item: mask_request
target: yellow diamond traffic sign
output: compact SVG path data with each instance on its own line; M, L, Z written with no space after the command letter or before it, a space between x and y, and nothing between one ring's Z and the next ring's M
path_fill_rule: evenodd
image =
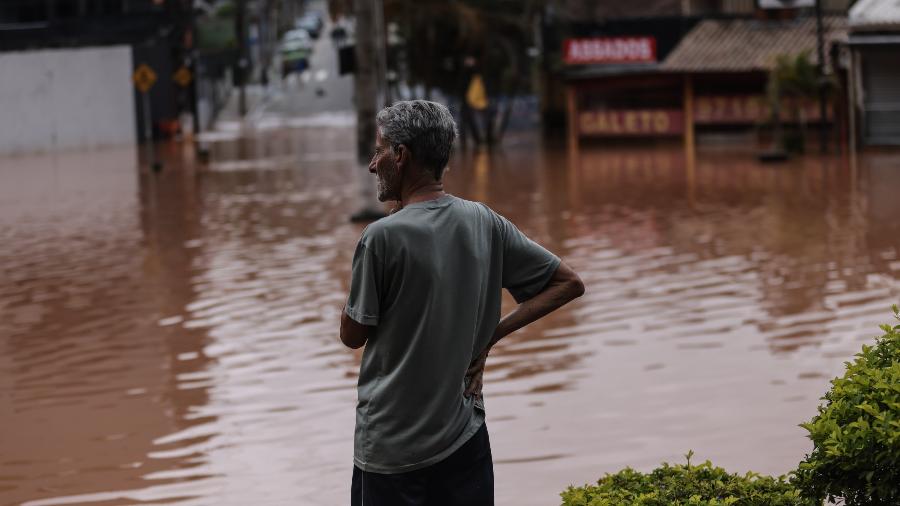
M138 66L133 75L133 81L140 92L145 93L153 86L157 79L156 73L146 64L142 64Z
M174 81L179 85L183 87L187 87L190 83L192 79L192 74L190 70L183 66L182 66L172 76Z

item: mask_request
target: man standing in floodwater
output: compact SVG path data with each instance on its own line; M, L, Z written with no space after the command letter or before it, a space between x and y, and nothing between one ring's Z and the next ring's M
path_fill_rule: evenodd
M362 234L353 258L350 295L341 319L340 339L350 348L365 346L358 384L351 502L353 506L459 505L476 506L494 505L493 466L481 392L485 363L492 346L507 335L557 309L585 292L580 278L560 259L522 234L513 224L481 203L463 200L444 192L441 181L457 136L456 125L446 106L419 100L397 103L378 112L374 155L368 168L377 177L378 201L395 200L400 204L389 216L369 225ZM501 288L508 289L519 305L501 320Z

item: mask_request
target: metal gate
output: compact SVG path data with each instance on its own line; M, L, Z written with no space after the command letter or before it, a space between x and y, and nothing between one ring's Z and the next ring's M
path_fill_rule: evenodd
M862 64L864 97L864 129L865 143L872 145L900 145L900 48L893 47L865 49L862 53Z

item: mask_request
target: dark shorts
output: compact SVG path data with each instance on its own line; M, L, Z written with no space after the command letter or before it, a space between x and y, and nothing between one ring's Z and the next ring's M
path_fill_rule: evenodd
M444 460L425 468L405 473L393 474L382 474L363 471L354 465L351 493L351 506L494 506L494 483L492 457L486 423L460 448Z

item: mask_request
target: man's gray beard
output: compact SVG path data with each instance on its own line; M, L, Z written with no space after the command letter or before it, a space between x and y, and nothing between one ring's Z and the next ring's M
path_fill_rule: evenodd
M399 195L391 195L391 191L393 190L392 186L396 186L393 181L388 178L383 177L379 175L376 175L377 185L377 198L381 203L390 200L395 200L399 199Z
M385 202L388 198L388 182L383 179L383 178L379 176L375 179L377 179L377 198L379 202Z

